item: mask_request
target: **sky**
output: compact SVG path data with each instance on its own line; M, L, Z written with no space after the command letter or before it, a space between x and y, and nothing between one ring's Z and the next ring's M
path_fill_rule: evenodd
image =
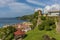
M0 18L5 17L16 17L20 16L27 15L34 13L35 10L39 10L40 9L45 12L49 11L50 10L60 10L60 0L0 0Z

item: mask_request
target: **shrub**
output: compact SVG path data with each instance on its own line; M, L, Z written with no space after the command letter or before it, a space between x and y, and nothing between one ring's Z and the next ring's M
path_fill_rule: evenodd
M48 31L52 30L56 28L55 23L53 20L48 20L44 21L38 26L39 30L44 30L44 28L47 32Z
M41 20L46 20L46 17L42 16L41 17L40 16Z
M40 30L44 30L45 26L45 24L41 23L43 24L38 25L38 29Z
M43 35L42 38L44 40L50 40L50 37L47 35Z
M52 29L51 30L50 26L45 26L45 30L47 31L51 31Z
M40 30L44 30L44 26L45 28L44 24L40 24L42 25L38 25L38 29Z
M57 40L54 38L50 39L53 40Z
M55 24L56 23L52 20L47 20L47 22L49 25L50 26Z

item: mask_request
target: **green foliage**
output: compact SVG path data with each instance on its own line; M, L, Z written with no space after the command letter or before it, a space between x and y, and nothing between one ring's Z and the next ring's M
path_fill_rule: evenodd
M31 21L33 25L32 26L31 28L34 29L36 27L37 21L38 20L34 19Z
M39 14L37 13L39 12L35 12L33 16L35 17L32 18L37 18Z
M48 31L52 30L51 29L50 26L45 26L45 30Z
M50 37L47 35L43 35L42 38L44 40L50 40Z
M31 21L33 25L30 27L33 29L36 27L37 23L38 16L38 12L35 12L31 18L30 23Z
M51 40L56 40L56 38L51 38Z
M26 20L30 21L33 17L33 13L32 15L25 15L21 17L15 17L19 20Z
M10 26L9 27L3 28L0 29L1 34L0 32L0 38L2 38L4 40L10 40L11 39L12 40L14 35L13 34L16 30L14 27Z
M44 30L45 25L43 24L42 24L38 26L39 31L40 30Z
M42 16L41 17L40 16L41 20L46 20L46 17Z
M39 27L36 27L35 29L28 32L27 33L28 36L25 38L23 39L26 40L43 40L43 36L46 35L47 35L51 38L49 39L52 39L52 37L56 39L56 40L60 40L60 34L56 33L56 30L46 31L45 30L41 31L37 28Z
M56 25L55 27L55 22L54 21L49 19L50 20L43 21L38 27L39 30L44 30L49 31L55 29Z
M32 30L36 27L34 25L30 25L30 26Z
M42 36L42 40L56 40L56 38L51 37L50 39L50 36L49 36L45 34L45 35Z
M5 40L12 40L14 37L13 33L10 33L8 37L5 38Z

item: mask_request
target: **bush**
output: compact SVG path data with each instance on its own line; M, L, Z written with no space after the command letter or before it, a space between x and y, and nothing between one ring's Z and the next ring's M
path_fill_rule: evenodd
M40 30L44 30L45 26L44 22L41 23L43 24L38 25L38 29Z
M47 20L47 22L49 25L50 26L55 24L56 23L52 20Z
M44 35L42 36L43 40L50 40L50 37L48 35Z
M1 34L0 37L1 35L0 39L1 38L4 40L8 40L13 39L13 35L14 37L13 33L17 30L13 27L11 26L9 26L5 28L1 28L3 29L0 31L4 33L0 33Z
M32 30L36 27L34 25L30 25L30 26Z
M55 23L53 20L45 20L47 21L43 21L38 27L39 30L44 30L44 28L47 32L48 31L52 30L56 28Z
M50 26L45 26L45 30L47 31L51 31L52 29L51 30Z
M44 26L45 28L44 24L40 24L42 25L38 25L38 29L40 30L44 30Z
M41 17L40 16L41 20L46 20L46 17L42 16Z
M50 39L53 40L57 40L54 38Z
M54 38L49 38L51 37L47 35L43 35L42 38L44 40L57 40Z

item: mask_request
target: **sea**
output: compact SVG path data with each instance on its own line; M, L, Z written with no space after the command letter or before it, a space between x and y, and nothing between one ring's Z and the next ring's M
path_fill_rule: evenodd
M3 27L5 25L10 25L19 23L26 22L26 20L19 20L16 18L0 18L0 27Z

